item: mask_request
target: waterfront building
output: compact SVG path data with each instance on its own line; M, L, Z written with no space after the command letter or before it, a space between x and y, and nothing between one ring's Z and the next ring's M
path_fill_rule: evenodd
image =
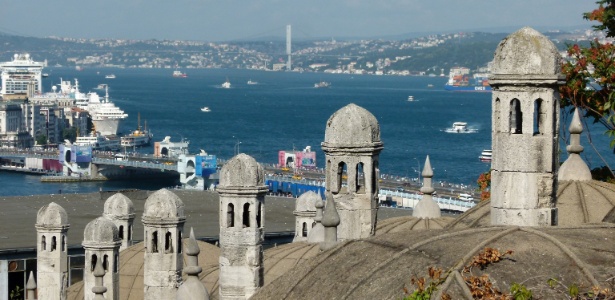
M34 84L34 88L30 93L42 93L42 71L44 66L44 63L34 61L28 53L23 53L21 54L15 54L12 61L0 63L0 74L1 86L0 93L4 98L23 95L21 96L25 98L28 93L28 86L32 83Z
M4 102L0 104L0 147L13 148L27 148L33 146L33 139L26 129L21 104L14 102ZM31 124L36 124L34 119ZM27 111L31 113L33 111ZM32 117L36 119L36 116Z

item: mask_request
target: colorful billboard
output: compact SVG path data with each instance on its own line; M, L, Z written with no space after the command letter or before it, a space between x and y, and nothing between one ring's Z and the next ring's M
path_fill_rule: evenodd
M287 151L281 150L278 154L278 167L283 168L283 167L294 168L316 168L316 152L312 152L307 149L303 151Z
M71 148L72 151L71 156L72 161L79 163L84 162L91 162L92 160L92 147L90 146L83 146L73 145Z
M207 177L212 174L216 173L217 166L216 157L215 155L197 155L195 158L196 167L195 165L195 174L198 176Z

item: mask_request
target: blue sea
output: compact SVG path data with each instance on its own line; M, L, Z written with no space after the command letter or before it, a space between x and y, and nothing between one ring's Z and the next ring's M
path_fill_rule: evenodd
M405 177L416 177L428 154L435 172L434 180L473 185L480 173L489 170L489 165L477 160L482 150L491 148L491 93L464 93L444 91L445 77L383 76L311 73L268 72L247 70L205 69L187 69L188 78L172 78L172 69L129 69L85 68L82 72L71 68L47 68L48 78L44 79L43 87L46 92L61 81L79 79L80 91L93 91L98 84L108 83L111 100L129 115L119 129L126 134L137 127L137 114L141 115L142 127L145 119L157 142L170 135L172 141L189 140L191 154L202 149L221 158L231 158L237 149L264 163L276 163L278 150L300 150L309 145L317 154L317 165L324 167L324 154L319 146L323 140L326 121L335 111L352 102L369 110L379 120L384 148L380 156L381 173ZM57 193L61 189L65 194L127 188L155 189L170 185L167 181L128 181L60 184L40 183L39 177L5 172L0 172L0 179L3 183L0 195L23 195ZM594 144L611 165L615 165L603 128L597 125L590 125ZM462 134L447 133L443 130L457 121L467 122L469 127L478 129L478 133ZM585 148L584 156L592 168L603 165L598 156L586 142L588 138L582 137ZM320 81L331 82L331 88L316 89L313 84ZM227 79L233 84L229 90L219 86ZM139 150L151 154L154 148L150 147ZM107 74L116 74L116 79L104 79ZM569 118L563 118L562 125L567 129ZM212 112L201 112L202 106L208 106ZM565 148L561 148L561 161L566 157ZM407 102L408 96L414 96L415 102ZM260 84L247 85L249 79ZM105 91L96 91L102 96Z

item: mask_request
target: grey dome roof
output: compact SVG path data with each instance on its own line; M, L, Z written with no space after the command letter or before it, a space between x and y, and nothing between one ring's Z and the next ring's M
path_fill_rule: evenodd
M365 109L352 103L335 112L327 121L325 132L325 139L322 146L337 147L341 146L354 147L361 147L378 145L382 145L380 138L380 126L375 116Z
M83 243L84 245L94 243L120 243L119 235L119 231L116 225L111 221L105 217L98 217L92 221L87 224L84 231L84 238Z
M323 202L320 196L316 193L312 191L310 191L303 193L296 201L296 206L295 211L310 212L316 212L316 206L315 206L318 201Z
M36 226L69 226L68 220L68 216L64 208L54 202L52 202L40 208L37 214L37 219Z
M219 187L249 187L264 186L264 169L255 159L248 155L241 153L227 161L222 168L220 172L220 182Z
M180 198L172 192L166 189L160 189L148 197L144 205L143 220L170 220L185 219L184 209L184 205Z
M509 291L512 284L521 282L532 290L534 297L544 299L561 299L561 291L549 288L546 276L558 276L557 281L567 288L573 284L580 286L609 285L604 282L613 276L612 250L615 246L615 226L608 224L599 225L571 228L494 227L464 230L427 230L392 233L361 240L348 241L311 259L289 271L272 283L262 288L250 299L399 299L404 297L404 286L413 291L409 283L413 276L428 277L428 267L438 267L444 270L443 275L450 274L442 284L438 286L432 299L441 299L439 293L446 292L453 299L467 299L469 290L462 278L463 268L471 263L474 257L487 247L497 249L502 253L511 249L510 260L505 259L489 265L483 270L477 266L471 271L474 276L489 275L494 286L501 291Z
M144 277L144 242L139 243L131 246L120 252L120 267L119 271L120 277L120 300L140 299L144 299L143 295L144 289L143 283ZM204 270L198 276L210 292L216 284L217 287L218 273L218 261L220 249L214 245L201 241L197 241L200 251L198 258L199 265ZM70 286L67 291L67 299L70 300L84 299L83 288L83 280ZM184 251L184 267L186 266L187 256ZM188 239L183 239L182 242L185 247ZM215 272L215 276L206 276L213 272Z
M135 212L133 202L126 196L121 193L116 193L107 199L104 205L104 210L103 215L112 218L118 218L116 217L125 218L134 217Z
M582 224L591 223L610 222L610 220L605 219L610 211L615 207L615 185L595 180L589 181L559 181L558 185L556 206L558 210L558 226L576 226ZM490 207L490 201L482 201L446 226L447 229L458 228L456 229L485 227L490 226L491 222Z
M380 235L388 233L402 232L406 231L436 229L442 229L456 218L450 217L428 218L419 218L411 216L403 216L401 217L390 218L378 221L376 231L376 235Z
M546 37L537 31L529 27L524 27L508 36L500 42L495 52L492 70L493 75L521 74L524 75L555 75L561 73L560 56L554 44Z

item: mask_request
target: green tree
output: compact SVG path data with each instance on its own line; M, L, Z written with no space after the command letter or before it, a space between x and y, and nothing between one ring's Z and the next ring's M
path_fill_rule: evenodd
M68 140L72 143L74 143L76 141L77 135L77 127L71 126L73 127L66 128L63 130L62 135L64 140Z
M566 84L560 88L562 99L562 107L569 109L578 108L585 113L585 117L603 125L606 129L606 133L611 139L610 148L615 147L615 46L610 42L596 39L587 46L576 44L569 46L568 51L569 59L562 65L562 71L566 76ZM603 32L610 37L615 36L615 0L597 0L598 8L583 15L586 20L596 21L600 24L593 26L594 30ZM603 163L607 164L604 158Z
M36 144L39 145L47 145L47 136L43 134L40 134L36 136Z

